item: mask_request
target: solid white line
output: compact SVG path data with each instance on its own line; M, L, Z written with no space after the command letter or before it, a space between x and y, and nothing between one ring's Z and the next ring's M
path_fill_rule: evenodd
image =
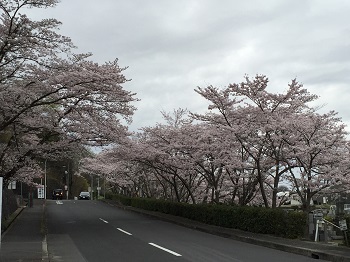
M98 218L105 223L107 223L109 222L101 218Z
M169 253L176 256L182 256L182 255L170 250L165 248L153 243L148 243L153 246Z
M116 229L128 235L132 235L132 234L120 228L118 228Z

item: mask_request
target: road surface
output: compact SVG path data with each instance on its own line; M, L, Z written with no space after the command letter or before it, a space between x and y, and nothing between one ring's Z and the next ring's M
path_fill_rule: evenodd
M50 261L78 262L82 261L97 262L119 261L124 262L145 262L149 261L156 262L188 261L201 262L229 262L268 261L299 262L314 261L314 259L294 254L241 242L179 226L174 224L132 212L120 209L99 201L77 200L47 200L46 214L48 234L47 239L47 245Z

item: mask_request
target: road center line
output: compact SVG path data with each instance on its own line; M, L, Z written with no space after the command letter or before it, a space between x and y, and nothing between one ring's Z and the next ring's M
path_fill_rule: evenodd
M176 256L182 256L182 255L170 250L165 248L153 243L148 243L153 246L169 253Z
M132 234L120 228L118 228L116 229L128 235L132 235Z
M101 218L98 218L105 223L109 224L107 223L109 222Z

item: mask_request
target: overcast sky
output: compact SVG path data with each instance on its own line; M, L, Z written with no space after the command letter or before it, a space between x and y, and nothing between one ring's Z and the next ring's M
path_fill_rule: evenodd
M118 58L120 65L129 67L125 72L126 77L133 80L124 86L135 93L141 101L136 104L137 110L130 130L135 131L142 126L152 126L163 120L160 111L170 112L178 108L186 108L193 112L204 112L208 105L206 101L193 91L197 86L205 87L209 85L224 87L231 83L243 81L243 77L247 74L252 77L258 74L265 74L270 79L269 92L284 92L292 78L296 78L312 93L321 96L316 105L325 105L324 111L336 110L347 125L350 132L350 119L349 105L350 97L350 0L342 0L196 0L62 0L59 4L54 8L34 12L35 17L53 17L63 22L60 33L70 37L78 48L77 52L92 52L94 61L102 63Z

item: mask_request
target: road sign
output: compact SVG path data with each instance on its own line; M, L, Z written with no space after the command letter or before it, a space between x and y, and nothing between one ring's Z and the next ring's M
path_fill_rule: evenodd
M16 189L16 181L13 181L8 184L8 189Z
M347 225L346 220L340 220L339 222L339 226L342 231L346 231L347 229Z
M38 190L38 199L43 199L44 197L44 187L45 186L41 185L37 188Z

